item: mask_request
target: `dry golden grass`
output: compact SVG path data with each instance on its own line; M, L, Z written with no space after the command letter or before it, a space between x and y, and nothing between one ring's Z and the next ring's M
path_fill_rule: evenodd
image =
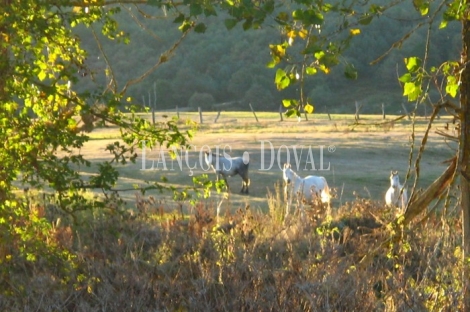
M371 200L359 199L340 207L329 214L314 207L307 209L306 220L302 222L295 216L288 222L282 221L283 206L278 192L270 197L269 213L262 213L245 206L232 213L228 211L217 224L211 202L197 204L189 219L180 217L178 211L167 215L162 207L164 203L149 197L138 196L134 214L83 213L80 224L72 224L65 219L53 228L48 236L49 254L38 252L36 261L25 261L18 250L9 250L9 261L3 261L1 275L0 309L4 311L225 311L448 311L459 310L461 299L460 225L454 215L433 215L424 223L406 231L401 239L381 249L379 244L392 234L386 225L394 218L395 212ZM363 265L360 260L373 251L375 255L372 262Z

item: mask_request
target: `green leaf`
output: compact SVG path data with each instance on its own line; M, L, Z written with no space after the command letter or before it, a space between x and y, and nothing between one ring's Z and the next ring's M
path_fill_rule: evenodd
M420 12L422 16L428 14L429 10L429 2L424 0L413 0L413 4L416 10Z
M348 63L346 66L344 75L345 73L346 78L351 79L357 79L358 75L358 73L356 69L353 64Z
M313 75L317 73L317 69L313 67L307 67L306 70L306 74L309 75Z
M415 92L416 87L414 83L410 82L406 82L408 83L405 83L404 88L404 92L403 94L404 96L409 95Z
M213 16L217 16L217 12L213 6L206 6L204 9L204 14L206 17Z
M236 26L238 22L236 19L225 19L224 24L225 22L225 28L226 26L227 30L230 30Z
M412 77L410 73L407 73L405 74L400 77L399 76L399 81L405 83L410 82L412 81Z
M38 74L38 78L41 82L42 81L45 79L47 75L45 71L43 70L41 70Z
M246 20L242 25L244 31L245 31L251 28L252 26L252 19L246 19Z
M205 24L204 23L200 23L195 26L194 31L197 33L205 33L205 32L207 28Z
M197 3L192 3L189 5L190 15L191 16L198 16L202 14L203 10L201 5Z
M298 105L298 101L295 99L283 99L282 102L283 106L287 108L291 108L292 107L296 108Z
M368 25L372 22L373 18L373 15L371 15L367 13L366 13L364 14L360 17L360 18L358 22L360 23L358 24L364 25Z
M412 57L408 58L404 58L406 59L404 60L407 68L409 72L413 72L417 71L420 67L422 63L420 58L416 57Z
M458 79L454 76L448 76L447 78L446 89L445 87L447 94L448 94L455 98L457 94L459 88Z
M276 85L278 90L282 90L286 88L290 85L290 80L288 76L286 74L284 70L280 69L279 69L276 71L275 82Z
M269 68L273 68L280 62L276 62L273 58L271 61L267 63L266 67Z
M310 104L307 103L304 108L305 112L310 113L308 114L312 114L314 111L314 106Z
M281 12L276 16L275 20L278 24L282 25L286 25L289 19L289 15L285 12Z
M323 51L319 51L315 53L314 54L315 58L319 60L323 58L325 56L325 52Z
M289 108L292 104L292 100L288 99L283 99L282 102L283 106L287 108Z
M406 82L404 86L404 91L403 95L406 96L408 96L408 100L410 101L414 101L418 98L421 93L421 89L419 86L412 82Z
M303 11L301 9L297 9L292 12L292 16L294 20L301 20L303 17Z
M179 30L183 31L181 32L186 32L188 30L192 27L192 23L188 20L186 20L179 26Z
M442 20L440 24L439 25L439 29L442 29L447 27L448 23L446 20Z
M310 9L303 12L303 19L304 24L309 25L322 25L324 20L324 18L322 14L318 11L311 9Z
M185 19L185 15L180 13L173 21L175 23L182 23Z
M293 115L297 116L300 116L300 112L297 109L293 108L295 109L290 109L284 114L288 117L295 116Z

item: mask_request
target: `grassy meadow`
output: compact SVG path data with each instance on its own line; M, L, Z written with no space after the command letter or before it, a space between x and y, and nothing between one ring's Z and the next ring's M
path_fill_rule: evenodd
M205 172L198 164L201 147L230 146L232 156L241 156L246 150L250 156L250 195L238 194L241 182L237 175L229 180L232 189L229 196L213 192L210 198L201 200L191 207L188 202L174 203L171 194L152 192L142 195L135 191L121 191L127 206L110 209L77 211L72 217L58 210L53 202L35 202L15 226L21 230L4 239L0 248L0 311L458 311L462 309L462 282L461 224L454 200L444 209L420 217L405 229L392 225L399 212L384 205L384 195L389 185L390 170L400 170L402 184L410 162L414 164L427 123L423 117L413 123L405 118L394 122L395 116L361 116L359 126L352 116L332 115L316 115L300 122L291 118L280 123L278 114L259 113L257 123L251 113L223 112L215 124L216 113L204 113L204 124L198 124L188 157L189 168L167 161L167 170L163 170L159 151L145 151L146 163L142 164L143 151L137 164L122 165L119 169L122 175L116 189L124 190L166 177L171 185L182 188L192 184L191 169L194 175L205 173L215 179L213 172ZM293 145L298 146L299 175L324 175L335 192L331 209L323 209L316 205L306 207L304 216L295 211L284 220L285 203L282 192L280 165L287 161L287 147L291 153L290 162L296 168ZM436 131L453 132L444 128L450 119L442 117L433 124L420 165L418 187L426 187L446 168L442 162L452 155L453 144L445 141ZM116 128L101 128L91 133L92 139L80 152L95 160L106 159L105 146L119 138ZM417 171L411 170L406 186L410 190ZM180 118L199 119L196 113L181 113ZM275 153L273 166L269 169L271 153L270 142ZM83 174L93 174L93 168L83 169ZM261 142L270 147L263 153ZM217 207L221 210L220 219L216 218ZM23 231L30 236L21 240ZM410 132L414 126L414 142Z
M399 170L400 180L404 184L410 161L412 165L406 185L410 191L416 176L413 170L415 161L427 123L426 118L419 118L413 123L406 119L394 121L399 116L388 116L385 120L376 115L360 115L361 119L356 123L353 115L330 115L316 114L299 122L295 118L285 119L281 123L279 113L257 113L258 123L251 112L223 112L215 124L216 112L203 113L203 124L199 124L199 114L186 112L180 114L180 119L188 119L196 122L196 131L191 143L192 149L188 151L188 162L184 158L181 165L170 157L166 149L142 150L137 163L120 167L122 176L116 189L131 189L133 184L142 184L146 181L160 181L164 175L172 186L181 187L192 185L192 175L208 174L211 179L215 179L215 174L204 164L202 151L209 148L214 152L218 146L220 152L225 151L232 156L241 156L245 151L250 154L250 195L240 195L241 179L238 175L228 179L231 189L230 196L222 203L225 208L237 208L247 203L265 212L267 208L267 194L273 193L276 184L282 185L282 165L289 160L296 172L303 177L309 175L323 175L334 191L333 208L359 198L364 198L384 202L384 195L389 186L390 170ZM430 184L447 166L442 162L451 157L455 146L436 134L435 130L442 130L451 119L443 117L433 124L424 154L420 163L420 176L418 187ZM105 158L104 147L118 137L118 131L107 128L92 133L93 140L84 148L83 153L100 159ZM135 198L134 192L130 191L122 195L133 207ZM157 114L157 121L173 117L174 113ZM149 193L159 198L165 199L172 194ZM217 200L228 195L214 193L212 200ZM410 140L413 126L415 130L415 140ZM183 153L178 154L183 158L187 155Z

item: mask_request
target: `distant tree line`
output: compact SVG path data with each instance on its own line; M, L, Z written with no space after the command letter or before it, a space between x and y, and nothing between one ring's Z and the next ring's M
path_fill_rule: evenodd
M249 110L249 103L258 111L273 111L278 110L283 98L297 98L296 89L279 92L273 82L275 71L264 66L270 59L268 44L280 42L278 30L267 25L263 29L245 33L241 27L228 31L220 19L206 18L207 29L205 33L192 35L183 41L172 58L141 83L129 88L129 93L136 101L156 95L156 109L165 109L200 106L207 110L214 104L235 101L240 103L239 110ZM309 80L305 89L317 112L350 113L354 111L354 104L356 100L363 104L362 113L382 113L382 103L387 113L401 113L403 99L398 77L403 70L405 56L422 54L427 34L425 29L419 30L398 50L394 50L385 58L374 65L369 64L378 58L410 31L413 24L411 18L413 10L410 3L409 11L405 5L394 8L373 22L374 26L354 38L349 49L344 55L345 60L355 65L359 73L358 80L347 80L340 69L327 74L320 74ZM143 19L139 22L148 28L144 30L128 15L122 14L116 18L129 35L132 45L115 45L106 40L100 48L106 52L115 75L125 82L148 69L181 33L170 18L150 22ZM444 60L454 58L459 52L460 36L455 24L445 30L437 32L431 44L429 64L440 64ZM82 90L90 89L89 85L94 80L102 82L107 79L104 74L108 66L100 55L96 42L87 29L79 27L76 31L91 52L86 62L97 71L91 74L94 79L84 79L77 87Z

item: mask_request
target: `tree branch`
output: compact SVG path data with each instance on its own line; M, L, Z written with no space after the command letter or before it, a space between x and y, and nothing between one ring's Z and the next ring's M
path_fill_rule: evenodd
M150 75L152 73L161 65L166 62L173 56L174 52L176 49L181 43L188 33L193 29L194 25L194 23L190 28L185 31L177 42L168 50L162 54L156 64L154 65L150 68L144 73L140 76L127 82L120 92L120 95L123 96L126 92L129 87L136 84L140 82Z

